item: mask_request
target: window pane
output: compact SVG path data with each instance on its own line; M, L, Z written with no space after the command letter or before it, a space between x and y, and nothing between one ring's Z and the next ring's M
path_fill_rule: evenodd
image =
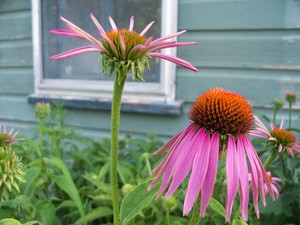
M135 17L134 31L141 32L147 24L154 20L156 21L146 35L147 37L152 36L156 38L160 36L161 24L161 0L88 0L84 1L80 0L47 0L41 1L42 17L42 37L43 59L43 70L44 78L59 79L74 79L97 80L109 80L109 75L101 76L100 53L89 53L57 61L47 59L51 56L80 46L91 45L88 41L67 37L62 37L48 33L50 29L64 29L64 23L59 19L60 15L69 20L94 36L99 37L97 29L88 15L92 12L107 32L111 28L108 20L108 16L112 16L119 28L128 28L129 24L129 20L132 15ZM157 59L153 59L150 66L151 70L145 70L144 79L148 82L159 82L160 63ZM132 79L128 79L130 82Z

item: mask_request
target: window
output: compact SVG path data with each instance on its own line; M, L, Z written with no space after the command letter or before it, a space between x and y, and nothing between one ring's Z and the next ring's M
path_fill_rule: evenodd
M105 30L111 30L107 16L111 15L114 19L118 27L128 27L129 23L129 19L131 15L135 16L135 24L134 28L137 32L142 30L150 21L156 21L147 34L155 37L162 36L177 32L177 0L147 0L143 1L129 0L112 0L108 1L90 0L85 1L77 0L56 0L50 1L32 0L33 38L33 44L35 87L35 96L42 96L50 98L81 99L89 100L97 98L110 99L112 94L113 83L109 76L101 76L101 63L99 63L100 54L94 53L85 54L67 59L53 61L47 60L50 56L70 49L74 47L81 46L80 40L50 34L48 29L56 29L63 28L64 24L59 18L61 15L95 36L98 37L97 31L89 15L91 11L103 26ZM171 103L175 101L175 65L162 59L162 61L151 61L151 70L146 72L144 75L146 82L132 81L129 77L125 86L123 98L124 102L156 102ZM166 49L165 54L176 55L175 49Z

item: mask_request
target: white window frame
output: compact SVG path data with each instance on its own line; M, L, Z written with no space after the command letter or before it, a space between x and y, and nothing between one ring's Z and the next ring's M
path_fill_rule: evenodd
M109 100L112 96L113 82L109 81L70 80L66 79L46 79L43 77L42 50L41 9L41 0L31 0L32 5L33 53L34 71L35 91L35 95L52 98L77 99L104 98ZM175 101L175 88L176 68L175 64L165 60L161 60L160 69L160 83L151 83L136 81L126 83L124 88L123 101L132 102L160 102L171 103ZM178 0L162 0L161 19L161 36L172 34L177 32L178 8ZM175 56L176 54L176 48L164 49L162 53Z

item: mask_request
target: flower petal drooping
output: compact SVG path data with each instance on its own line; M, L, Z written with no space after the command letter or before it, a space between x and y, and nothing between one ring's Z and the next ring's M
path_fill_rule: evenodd
M294 155L293 151L300 153L300 142L296 140L296 138L294 134L290 131L283 128L284 123L283 119L282 119L279 127L277 127L272 123L270 123L271 130L268 130L261 120L257 117L255 117L255 123L257 127L257 129L251 132L252 135L258 137L263 138L272 143L279 153L283 152L283 150L287 152L290 156L294 157Z
M133 79L143 80L142 76L145 68L149 68L149 62L151 57L155 57L165 59L195 72L199 70L186 61L179 58L161 53L157 52L161 49L195 45L197 42L185 42L167 41L172 38L180 35L187 31L181 31L174 34L159 38L154 41L152 37L148 38L144 36L151 27L154 22L154 20L146 26L141 33L133 32L134 21L134 17L130 18L129 29L119 29L111 16L109 20L112 30L106 32L92 13L89 15L97 28L100 36L100 41L71 22L62 17L60 18L66 25L67 29L51 30L50 32L57 35L83 39L93 44L92 46L86 46L73 49L50 57L50 59L54 60L66 58L89 52L99 52L102 57L102 74L109 70L110 77L116 72L117 79L122 80L127 78L129 70L131 71Z
M247 135L252 131L254 124L254 117L251 109L247 101L241 96L235 93L218 88L215 88L200 95L190 109L189 117L192 122L187 128L175 136L160 149L155 153L158 154L168 151L161 163L152 171L155 178L148 188L151 189L162 178L162 183L158 192L157 198L166 192L166 198L170 197L177 189L184 180L190 174L187 190L184 202L183 215L187 215L191 210L200 195L201 195L200 216L204 216L207 206L212 195L216 178L218 166L218 157L226 152L226 166L227 188L225 208L226 208L226 222L230 221L231 213L234 200L238 192L240 197L240 207L241 215L244 220L248 220L249 186L248 175L250 172L252 179L252 193L254 201L254 206L259 218L258 203L259 196L265 203L265 196L268 192L273 198L275 192L269 179L256 152ZM248 169L248 162L250 166Z

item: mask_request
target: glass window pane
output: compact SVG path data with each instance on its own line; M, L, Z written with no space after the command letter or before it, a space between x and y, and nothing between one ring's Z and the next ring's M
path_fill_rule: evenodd
M42 17L42 37L43 59L43 70L44 78L59 79L75 79L98 80L108 80L109 76L101 76L101 71L100 54L96 53L89 53L57 61L47 59L51 56L71 49L77 47L91 45L89 42L83 40L55 35L49 33L49 29L64 29L64 23L59 19L60 15L69 20L94 36L100 38L97 32L97 29L88 15L92 12L99 21L106 31L111 29L107 16L112 16L119 28L128 28L129 24L129 20L132 15L135 17L134 31L141 32L147 24L154 20L156 21L146 35L147 37L152 36L156 38L160 36L161 24L161 0L88 0L84 1L80 0L55 0L47 1L41 1ZM153 59L150 66L151 70L145 70L144 79L148 82L160 82L159 72L160 70L160 65L159 61ZM128 79L130 82L132 79Z

